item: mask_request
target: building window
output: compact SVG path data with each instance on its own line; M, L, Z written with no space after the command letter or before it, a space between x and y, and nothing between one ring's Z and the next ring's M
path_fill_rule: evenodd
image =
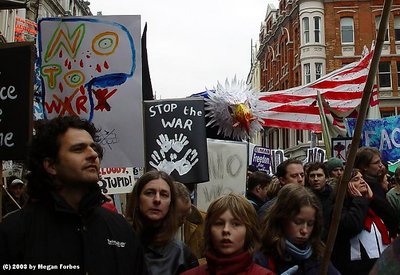
M302 19L303 25L303 35L304 43L309 43L309 19L310 18L306 17Z
M397 80L398 84L398 87L400 87L400 63L398 60L396 64L397 64L397 76L398 82Z
M376 16L378 17L375 17L376 35L378 34L379 26L381 18L381 16ZM389 40L388 32L388 28L386 28L384 39L385 42L388 42Z
M304 64L304 81L305 83L303 84L307 84L311 82L310 64L308 63L306 64Z
M321 34L320 29L321 21L321 17L314 17L314 29L315 43L319 43L321 41L320 36Z
M341 34L341 38L342 44L349 43L354 43L354 25L353 18L349 17L344 17L340 19Z
M395 37L395 41L400 41L400 16L395 16L394 19L394 27Z
M322 75L322 63L315 63L315 69L316 75L315 79L319 79Z
M390 62L383 62L379 63L379 87L384 88L392 87L391 86L391 77Z

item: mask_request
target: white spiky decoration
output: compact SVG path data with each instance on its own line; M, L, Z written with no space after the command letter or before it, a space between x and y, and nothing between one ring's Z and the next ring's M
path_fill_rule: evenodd
M216 89L214 86L214 91L208 91L208 99L206 98L205 110L207 111L206 116L211 118L206 126L218 126L218 134L222 133L226 137L231 137L236 140L245 140L248 138L253 136L262 129L262 120L260 116L261 111L257 108L259 100L259 92L254 91L252 88L243 81L237 81L236 75L230 84L226 78L224 88L218 81Z

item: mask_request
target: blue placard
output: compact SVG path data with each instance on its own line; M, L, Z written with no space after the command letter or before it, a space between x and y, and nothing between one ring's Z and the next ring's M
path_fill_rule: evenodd
M264 171L262 172L270 173L271 154L271 150L268 148L263 147L259 146L255 146L253 152L252 161L252 165L256 167L259 171Z

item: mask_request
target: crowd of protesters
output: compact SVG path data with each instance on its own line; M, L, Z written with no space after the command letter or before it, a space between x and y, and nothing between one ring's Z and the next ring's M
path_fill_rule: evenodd
M349 182L340 183L345 163L334 157L323 163L304 163L300 160L288 159L279 165L274 176L249 167L246 196L231 193L217 198L203 211L194 205L191 195L194 186L181 184L163 171L148 171L138 179L130 195L124 216L107 206L110 200L102 194L98 185L100 163L103 153L98 143L98 131L92 123L77 117L66 117L37 122L28 160L29 173L25 179L9 178L2 206L4 217L0 225L0 273L10 271L14 274L47 274L50 269L59 274L283 274L320 274L321 267L339 184L347 184L347 191L338 226L337 234L328 268L328 274L397 274L400 270L400 243L396 238L400 229L400 167L395 172L393 185L378 150L371 148L359 148Z

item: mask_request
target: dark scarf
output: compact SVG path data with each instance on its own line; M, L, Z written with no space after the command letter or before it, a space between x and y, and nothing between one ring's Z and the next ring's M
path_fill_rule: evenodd
M382 237L382 240L383 244L390 244L390 239L387 228L386 227L382 221L379 216L376 215L374 211L370 208L368 208L367 216L366 217L364 221L364 227L369 233L371 230L372 223L374 223L378 229Z
M211 274L237 274L242 272L246 272L253 263L252 257L248 251L242 253L238 255L231 257L219 257L212 253L208 251L205 255L207 262L208 268Z

